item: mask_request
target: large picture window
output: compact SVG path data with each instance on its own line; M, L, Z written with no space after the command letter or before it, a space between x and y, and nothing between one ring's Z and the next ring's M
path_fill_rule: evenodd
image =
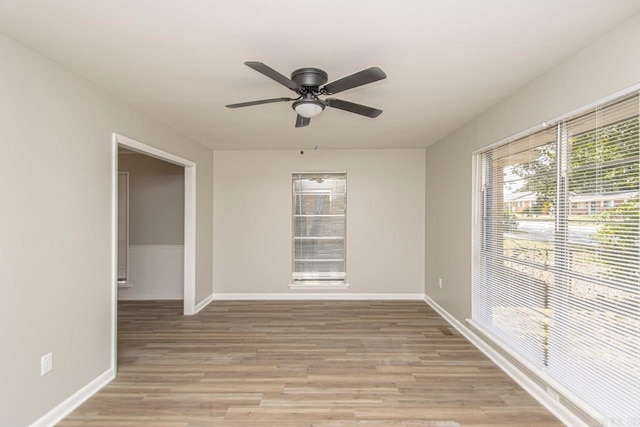
M640 185L640 147L638 94L634 93L562 121L525 137L487 150L477 155L477 185L473 277L473 322L524 360L555 387L606 425L630 425L640 422L640 219L639 203Z
M313 285L326 284L340 285L345 283L346 273L346 173L294 173L292 181L293 186L293 284Z

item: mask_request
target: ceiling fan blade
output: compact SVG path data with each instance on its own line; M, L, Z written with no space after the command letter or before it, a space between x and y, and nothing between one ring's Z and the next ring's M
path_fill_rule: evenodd
M244 64L253 69L272 79L290 89L295 91L301 87L295 82L286 77L270 67L263 63L254 61L249 61L244 63Z
M310 123L310 118L307 118L300 115L297 115L295 127L297 128L302 127L308 126Z
M370 67L370 68L360 71L325 85L324 88L328 94L334 94L363 85L384 79L387 77L383 70L378 67Z
M272 99L269 99L253 101L233 104L226 105L227 108L236 108L265 104L279 102L285 102L295 100L292 98L276 98Z
M362 115L367 117L374 118L378 117L383 111L375 108L362 105L338 99L333 98L329 98L325 100L327 106Z

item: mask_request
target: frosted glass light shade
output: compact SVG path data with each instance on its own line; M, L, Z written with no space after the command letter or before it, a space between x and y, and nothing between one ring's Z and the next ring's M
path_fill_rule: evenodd
M322 103L314 101L301 101L295 104L294 103L294 108L297 113L301 116L307 118L311 118L319 114L323 111L324 107Z

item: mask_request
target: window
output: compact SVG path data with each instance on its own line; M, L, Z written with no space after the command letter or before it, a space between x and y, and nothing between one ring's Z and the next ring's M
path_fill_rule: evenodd
M119 286L128 286L128 262L129 240L129 172L118 172L118 209L117 224L118 228L117 265L117 282Z
M293 185L293 272L292 277L294 285L344 285L346 277L346 173L294 173L292 181Z
M486 150L477 156L477 186L473 276L473 320L476 325L522 359L548 382L605 425L631 425L640 421L640 214L638 202L640 191L639 95L635 93L567 119L520 139ZM514 194L529 192L536 195L526 214L509 209L508 201L514 200Z

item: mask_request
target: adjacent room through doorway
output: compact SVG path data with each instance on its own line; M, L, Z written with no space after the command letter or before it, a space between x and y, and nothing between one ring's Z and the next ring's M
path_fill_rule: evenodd
M118 300L184 300L184 167L124 148L119 146L118 157L119 192L118 197Z

